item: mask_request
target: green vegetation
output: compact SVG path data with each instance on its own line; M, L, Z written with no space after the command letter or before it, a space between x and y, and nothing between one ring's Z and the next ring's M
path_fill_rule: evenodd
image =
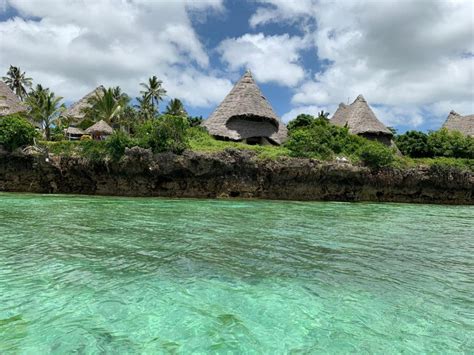
M26 102L30 109L29 115L35 122L39 123L44 130L46 140L50 140L51 136L51 126L55 124L60 114L65 108L64 104L59 104L63 97L55 97L55 94L48 89L44 89L41 85L38 84L35 89L31 91L26 99Z
M10 65L9 69L6 76L2 77L2 79L18 97L22 102L27 96L27 88L30 88L32 84L32 79L26 76L25 72L22 73L20 68Z
M132 141L129 136L124 131L116 130L105 142L105 146L112 159L117 161L123 156L126 148L134 145Z
M290 136L286 144L291 156L314 158L325 160L330 160L334 159L338 156L347 158L353 162L360 162L372 168L383 168L391 165L395 159L396 152L392 149L387 147L379 142L371 141L356 135L350 134L347 127L339 127L331 124L322 112L318 118L307 115L301 115L297 117L297 123L289 130Z
M162 86L162 81L157 79L156 75L149 78L148 83L143 83L139 84L145 89L140 92L142 94L142 98L143 106L147 108L148 113L153 117L159 112L159 102L163 100L163 98L166 94L166 90Z
M393 150L384 145L377 142L368 141L363 143L357 151L357 154L363 164L369 167L374 168L380 168L387 167L391 166L395 159L395 155Z
M82 140L78 141L64 141L56 142L42 141L40 144L42 147L47 148L50 153L54 154L68 157L73 156L80 156L92 161L100 161L105 159L111 155L108 150L105 141Z
M168 104L164 113L168 115L179 116L187 117L188 115L185 109L183 104L179 99L175 98L171 100L170 100L169 104Z
M396 143L401 152L408 157L417 158L448 157L451 158L474 159L474 137L465 136L459 132L451 132L445 129L440 130L431 132L427 134L417 131L410 131L396 137Z
M138 139L144 147L150 147L154 153L168 151L176 153L181 153L188 148L188 140L187 129L190 127L186 117L167 115L162 115L158 119L147 122L140 127L138 131Z
M35 136L37 138L37 133L34 127L25 119L20 115L16 114L0 118L0 143L6 150L12 151L20 147L33 144Z
M28 94L26 89L31 87L32 79L18 68L10 65L5 81L29 107L27 119L39 123L46 141L40 143L54 154L82 156L91 160L111 159L117 161L123 156L126 148L136 146L151 149L154 153L169 152L180 154L187 149L200 152L218 152L230 149L256 152L259 159L277 159L287 157L311 158L328 161L347 161L377 169L392 167L403 169L423 165L438 169L474 170L474 138L443 129L427 133L410 131L398 136L393 128L396 143L403 157L397 151L382 144L350 133L348 128L335 126L329 123L328 113L321 111L317 117L302 113L288 124L289 138L283 146L262 146L214 139L201 125L202 117L189 116L182 102L176 98L170 100L163 114L159 115L159 105L166 93L161 80L152 75L146 83L141 83L141 97L136 99L137 105L132 106L130 97L118 87L106 88L88 100L89 107L84 110L85 118L78 124L78 128L85 129L102 119L114 127L114 133L105 141L95 141L89 136L83 136L80 141L71 142L65 141L64 130L71 123L70 118L60 116L65 107L61 102L62 98L38 84ZM10 151L32 143L37 134L33 126L24 118L18 115L0 118L0 144Z
M85 117L95 122L102 120L108 123L114 123L119 121L125 109L131 99L126 94L122 93L120 87L106 89L104 87L101 92L90 98L88 103L92 106L85 110Z
M189 145L189 149L193 151L211 153L223 151L229 149L253 151L257 153L258 158L263 159L275 159L283 157L288 157L290 155L290 151L284 146L270 146L250 145L238 142L217 140L210 135L203 127L192 127L188 129Z

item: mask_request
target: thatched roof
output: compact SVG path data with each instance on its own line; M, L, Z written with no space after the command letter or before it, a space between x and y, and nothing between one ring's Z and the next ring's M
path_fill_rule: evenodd
M451 131L458 131L466 135L470 136L474 136L474 114L463 116L459 114L454 111L451 111L442 127L447 129Z
M10 88L9 86L2 81L0 81L0 116L4 116L20 112L26 111L27 109L18 98Z
M88 101L93 97L97 95L102 95L104 87L101 85L86 95L81 99L70 106L61 116L72 118L75 122L79 122L83 120L85 115L83 111L91 106Z
M212 135L223 138L237 141L253 137L265 137L274 143L280 144L287 139L287 131L286 127L280 120L258 87L249 71L247 71L208 119L202 124Z
M100 120L100 121L96 123L90 127L85 130L86 135L87 134L95 134L93 133L104 134L109 135L113 133L113 129L103 120Z
M331 123L340 126L344 126L347 124L351 133L356 134L367 134L365 133L388 135L393 136L393 134L383 123L379 121L363 96L359 95L353 103L348 105L341 103L331 119Z
M84 135L85 133L82 129L75 127L74 127L71 126L66 129L65 128L65 133L71 135Z

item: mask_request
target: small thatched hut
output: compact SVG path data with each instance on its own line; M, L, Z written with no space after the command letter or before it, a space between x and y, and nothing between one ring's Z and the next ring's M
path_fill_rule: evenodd
M100 121L96 123L90 127L85 130L85 133L92 136L93 139L98 140L103 140L113 133L113 129L103 120L100 120Z
M64 130L65 135L68 140L80 140L80 139L85 133L82 129L75 127L71 126Z
M208 119L201 124L214 136L219 139L237 141L243 141L249 144L271 144L278 145L284 142L287 137L287 131L286 127L280 120L258 87L249 71L247 71Z
M79 123L83 120L85 115L84 110L91 106L89 100L97 95L102 95L104 87L101 85L86 95L81 99L70 106L61 116L71 119L71 122Z
M451 131L459 131L465 135L474 137L474 114L463 116L459 114L454 111L451 111L442 127L447 129Z
M330 121L337 126L347 126L352 134L356 134L372 140L376 140L388 146L393 146L393 134L383 123L379 121L363 96L359 95L352 104L348 105L341 103L336 111Z
M26 112L27 108L22 103L10 88L9 86L2 81L0 81L0 117L21 112Z

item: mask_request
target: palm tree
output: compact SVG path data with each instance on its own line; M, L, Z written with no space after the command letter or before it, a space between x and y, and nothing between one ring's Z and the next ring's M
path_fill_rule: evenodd
M37 85L36 89L32 90L26 99L27 104L30 108L30 114L33 120L41 124L42 129L43 128L46 140L50 140L50 135L51 126L54 125L59 116L65 109L65 105L59 102L64 98L60 97L56 97L54 93L47 88L43 88L41 85Z
M139 104L134 106L138 109L138 114L139 118L143 121L146 121L152 118L153 118L154 114L152 111L150 100L145 94L141 98L137 97L136 99L138 103Z
M127 94L122 93L119 87L104 89L103 87L101 94L96 93L96 95L90 98L88 102L91 106L90 108L86 109L86 116L95 121L103 120L110 124L114 121L117 121L120 115L130 100Z
M162 81L155 76L151 76L148 81L148 84L144 83L139 84L146 90L140 91L143 96L150 100L151 108L153 116L159 111L159 101L162 101L164 96L166 95L166 90L162 86ZM155 108L155 103L156 105L156 111Z
M170 115L187 117L188 115L185 109L183 103L178 99L177 98L170 100L170 101L167 106L165 112L165 114L170 114Z
M329 112L324 112L326 111L322 110L318 113L318 118L327 119L328 119L329 115Z
M22 102L27 95L27 91L26 89L31 87L32 83L32 79L26 76L25 72L22 73L20 68L11 65L7 73L7 76L2 77L2 79L18 97Z

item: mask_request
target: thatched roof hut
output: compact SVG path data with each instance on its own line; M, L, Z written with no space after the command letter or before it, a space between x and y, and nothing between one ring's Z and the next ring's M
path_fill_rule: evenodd
M474 114L463 116L459 114L454 111L451 111L442 127L447 129L451 131L458 131L468 136L474 136Z
M71 126L64 130L66 134L77 135L84 135L85 133L82 129L75 127Z
M81 138L85 133L82 129L75 127L71 126L64 130L64 131L66 138L68 138L70 140L77 140Z
M106 136L113 134L113 130L104 120L100 120L100 121L96 123L90 127L85 130L85 133L90 135L95 139L102 139L106 138Z
M331 123L339 126L343 126L347 125L351 133L363 136L369 139L377 140L387 145L393 145L392 139L393 134L383 123L379 121L363 96L359 95L352 104L348 105L341 103L331 119Z
M255 82L250 71L247 71L208 119L201 124L216 138L237 141L245 141L248 143L263 143L267 142L278 145L284 142L287 137L287 131L286 127L275 113Z
M83 120L85 115L84 110L91 107L89 100L93 97L102 95L104 87L101 85L86 95L81 99L70 106L62 115L63 117L67 117L72 119L72 121L77 123Z
M0 117L12 114L21 112L25 112L27 109L10 88L9 86L2 81L0 81Z

